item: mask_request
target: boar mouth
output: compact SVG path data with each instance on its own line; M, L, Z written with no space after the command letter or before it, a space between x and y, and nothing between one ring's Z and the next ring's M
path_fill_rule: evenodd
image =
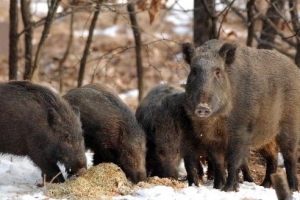
M203 118L204 117L208 117L212 114L212 110L208 105L207 103L202 103L198 104L198 105L195 110L195 114L199 117Z
M86 173L87 171L87 169L85 168L81 168L75 172L70 168L67 170L66 169L68 176L68 178L75 176L78 177L76 176L80 176Z

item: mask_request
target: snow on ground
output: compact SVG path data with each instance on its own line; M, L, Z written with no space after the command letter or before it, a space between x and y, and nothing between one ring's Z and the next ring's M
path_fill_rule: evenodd
M199 187L192 186L179 190L174 190L173 188L164 186L156 186L151 188L139 190L135 194L124 196L118 196L113 198L116 200L162 200L171 199L190 200L194 199L209 200L262 200L277 199L274 189L268 189L258 186L253 183L244 182L243 184L240 184L240 192L222 192L219 190L212 188L212 180ZM3 200L15 199L20 200L32 200L49 199L44 193L45 188L40 188L35 185L42 183L41 174L40 170L27 158L22 158L9 155L0 155L0 199ZM293 195L293 199L300 199L300 193L296 192ZM91 153L87 153L87 155L89 166L91 166Z

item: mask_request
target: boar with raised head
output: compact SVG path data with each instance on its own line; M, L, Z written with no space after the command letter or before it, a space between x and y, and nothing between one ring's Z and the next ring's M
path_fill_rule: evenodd
M145 134L141 127L139 126L133 113L130 109L113 91L113 90L101 84L93 83L82 87L73 89L63 96L70 104L79 108L86 147L91 149L94 153L94 165L104 162L112 162L120 166L127 176L135 183L146 180L145 158L146 154L146 143Z
M60 172L57 162L64 164L69 175L84 172L86 169L86 162L84 142L78 110L77 109L78 116L73 110L69 104L57 94L45 87L25 81L13 81L0 84L0 152L12 154L20 156L27 156L42 170L42 176L46 175L46 181L49 182ZM65 179L61 173L53 182L63 182Z
M267 145L275 140L282 153L286 170L289 185L292 190L298 190L298 183L296 169L296 147L297 147L300 124L300 71L290 59L283 55L275 51L243 47L234 43L230 43L217 40L211 40L196 49L189 43L183 44L182 47L186 62L190 65L190 72L187 80L186 89L186 100L187 106L191 113L200 118L212 118L221 116L227 119L227 126L229 130L229 141L227 151L227 163L228 176L223 191L237 190L236 173L242 162L243 158L247 157L249 147L260 148Z

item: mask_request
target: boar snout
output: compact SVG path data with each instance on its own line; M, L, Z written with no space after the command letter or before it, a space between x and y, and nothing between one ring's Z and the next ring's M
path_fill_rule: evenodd
M86 173L87 171L87 169L86 168L82 168L78 170L76 174L78 176L80 176Z
M138 172L135 174L128 177L134 184L138 184L137 183L142 181L146 181L147 178L146 171L141 171L143 172Z
M212 110L208 105L207 103L202 103L198 104L198 105L195 110L195 114L199 117L209 117L211 115L212 111Z

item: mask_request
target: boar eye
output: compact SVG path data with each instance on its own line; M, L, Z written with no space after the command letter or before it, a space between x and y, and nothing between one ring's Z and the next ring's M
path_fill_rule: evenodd
M221 71L218 67L214 72L214 74L216 77L220 77L221 73Z

